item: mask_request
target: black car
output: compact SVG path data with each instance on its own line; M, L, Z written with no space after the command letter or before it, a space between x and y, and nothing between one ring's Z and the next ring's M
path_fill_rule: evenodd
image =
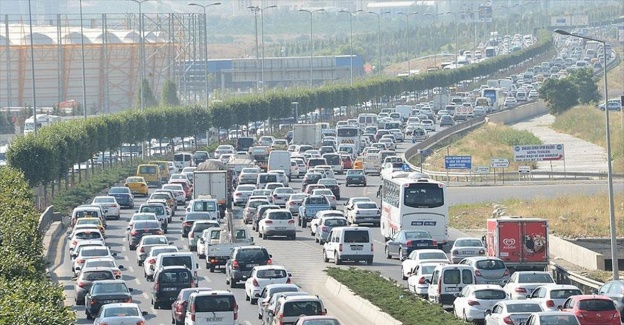
M87 268L82 270L76 279L74 287L75 291L75 305L85 305L85 296L87 295L95 281L108 280L115 280L115 274L111 268L101 267L96 267L92 268Z
M195 151L192 158L194 162L195 166L197 166L202 163L209 159L209 153L206 151Z
M336 180L334 179L324 178L326 179L318 180L320 181L316 184L324 185L326 188L330 189L338 201L341 197L340 192L340 188Z
M422 249L434 249L438 248L437 243L427 231L419 230L401 230L393 235L393 237L388 240L385 245L385 252L386 258L391 258L396 255L401 260L407 257L413 250Z
M169 307L176 299L182 289L193 288L194 286L193 273L185 266L166 266L155 272L154 279L154 283L152 287L152 304L155 309L159 309L165 306Z
M209 212L190 212L185 215L185 216L179 219L183 221L182 226L182 237L186 238L195 221L202 220L212 220L214 219Z
M176 298L171 307L172 315L172 322L176 325L184 325L185 320L186 316L186 312L188 307L188 302L191 295L193 293L205 291L212 291L212 288L185 288L187 289L182 289Z
M306 173L302 181L302 190L306 188L307 185L313 184L317 184L319 180L323 178L323 175L319 173Z
M367 183L365 174L363 170L357 169L350 169L352 170L347 170L346 175L346 179L345 186L356 185L360 185L367 186Z
M104 305L114 303L128 303L132 302L132 289L127 287L125 281L121 280L104 280L93 282L92 286L85 299L85 311L87 319L91 320L98 315L100 308Z
M134 207L134 197L129 188L127 187L111 187L106 195L115 197L116 201L122 207L133 209Z
M265 210L266 211L270 209L281 209L281 207L277 205L260 205L257 209L252 221L252 229L258 232L258 225L259 221L264 217Z
M127 238L130 251L131 250L134 251L144 235L163 235L163 230L159 221L149 221L136 221L131 228L128 233Z
M237 283L239 281L245 281L250 276L252 269L256 266L268 265L272 264L271 256L268 252L266 248L258 246L242 246L234 248L230 256L230 258L226 263L225 268L226 284L233 288Z

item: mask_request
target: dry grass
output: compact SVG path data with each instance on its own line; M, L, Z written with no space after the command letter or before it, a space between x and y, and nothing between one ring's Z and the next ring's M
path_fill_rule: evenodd
M532 200L509 199L499 203L505 207L506 211L505 215L513 216L536 217L549 219L551 233L566 238L595 237L606 237L609 233L608 199L605 193L601 195L587 196L570 195L553 199L539 198ZM485 228L487 218L491 217L495 203L481 203L479 204L457 205L450 208L450 226L459 229L480 229ZM624 236L624 198L619 194L615 199L618 236Z
M607 77L608 88L610 95L610 99L624 94L624 63L620 62L618 66L608 72ZM598 82L598 88L601 95L604 91L604 83L601 77ZM618 51L620 57L624 57L624 51L620 48Z
M465 156L472 156L472 166L489 166L491 158L507 158L510 162L510 170L517 169L520 164L525 165L528 163L517 163L513 162L513 153L512 146L516 145L541 144L541 140L528 131L521 131L515 130L507 126L490 124L491 125L485 125L468 134L464 137L450 145L449 150L449 155L454 156L464 155ZM425 169L443 171L444 167L445 156L447 155L447 146L435 151L434 154L427 158L426 163L430 165Z
M552 128L560 132L569 134L589 142L599 145L606 149L605 122L605 113L592 106L577 106L557 116L552 126ZM622 112L610 111L611 144L613 161L612 164L615 172L624 172L624 116Z

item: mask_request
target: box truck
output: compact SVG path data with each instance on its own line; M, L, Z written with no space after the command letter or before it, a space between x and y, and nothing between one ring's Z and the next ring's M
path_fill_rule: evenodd
M510 271L542 271L546 269L549 264L548 233L548 223L547 219L533 218L507 217L487 219L487 232L486 239L487 253L489 257L497 257L503 260Z

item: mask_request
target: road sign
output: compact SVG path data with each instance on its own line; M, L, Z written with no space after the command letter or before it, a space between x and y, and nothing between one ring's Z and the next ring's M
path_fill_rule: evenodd
M487 166L478 166L475 171L476 174L489 174L489 167Z
M545 144L543 145L524 145L514 146L513 150L514 152L514 161L518 162L537 161L543 161L564 160L564 144Z
M403 171L411 171L411 170L408 164L407 163L403 163L402 168Z
M445 168L448 169L470 169L472 168L471 161L472 156L445 156Z
M505 158L493 158L495 159L491 159L491 165L489 165L493 168L508 168L509 166L509 160Z
M518 169L518 173L521 174L530 174L531 172L531 167L529 166L519 166Z

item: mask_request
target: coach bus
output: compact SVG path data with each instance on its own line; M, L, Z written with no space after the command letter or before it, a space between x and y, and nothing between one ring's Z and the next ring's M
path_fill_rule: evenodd
M440 248L448 242L448 203L446 199L446 188L443 183L427 178L388 178L383 181L380 195L382 199L381 204L381 216L380 227L381 233L386 240L390 238L397 232L403 230L417 229L429 232Z

